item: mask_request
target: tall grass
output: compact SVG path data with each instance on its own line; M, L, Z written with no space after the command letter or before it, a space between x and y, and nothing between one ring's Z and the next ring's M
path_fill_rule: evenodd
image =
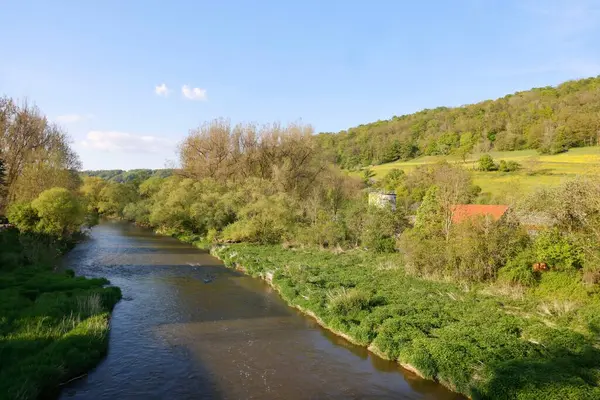
M113 287L103 287L109 282L104 279L88 279L73 276L70 272L56 273L44 268L28 266L0 273L0 399L35 399L42 395L50 397L58 392L60 384L84 373L95 365L107 351L110 311L121 296L120 289Z

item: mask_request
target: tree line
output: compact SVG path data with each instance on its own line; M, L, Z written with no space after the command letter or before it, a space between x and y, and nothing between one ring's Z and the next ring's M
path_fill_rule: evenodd
M478 103L455 108L443 107L428 109L409 115L395 116L390 119L357 126L337 133L323 133L318 136L319 144L339 166L345 169L352 169L400 160L406 160L425 155L448 155L453 154L464 157L472 152L483 153L493 150L505 151L527 149L536 149L541 153L557 154L573 147L590 146L600 144L600 77L565 82L555 87L543 87L515 93L496 100L488 100Z
M353 177L331 163L326 150L320 147L311 126L302 124L232 125L228 120L217 119L192 130L179 146L180 168L167 173L145 170L114 174L107 180L89 173L80 177L72 168L76 159L67 144L67 136L40 116L35 108L25 105L12 114L21 116L6 119L3 141L19 149L28 149L29 140L15 146L26 137L26 129L31 129L37 140L49 139L43 150L34 146L17 157L11 153L5 166L7 176L21 165L22 176L43 178L43 185L34 180L5 179L8 219L24 232L61 238L71 237L83 224L92 225L100 216L127 219L161 232L206 245L231 242L282 243L288 246L313 246L341 251L357 249L379 252L401 252L405 255L406 269L417 275L469 281L494 281L501 278L518 285L534 285L541 271L533 271L531 265L542 262L559 271L564 270L581 281L598 282L600 274L600 242L596 226L600 226L599 187L595 181L577 180L521 200L499 222L480 217L458 224L453 217L453 205L473 203L482 189L472 183L471 172L447 163L421 166L408 173L394 169L378 182ZM518 212L544 215L553 221L535 239L529 235L518 216ZM375 190L395 191L397 198L397 208L369 206L368 191ZM36 120L37 124L24 125L23 120ZM495 165L492 160L482 160L482 165ZM43 168L29 169L29 161ZM56 159L72 161L56 165ZM120 182L113 176L129 176ZM409 216L417 217L411 224Z

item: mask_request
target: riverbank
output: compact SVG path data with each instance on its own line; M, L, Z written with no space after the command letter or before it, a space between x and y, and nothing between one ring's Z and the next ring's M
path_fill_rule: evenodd
M509 296L499 293L499 288L478 286L464 287L450 283L429 281L412 277L404 273L400 255L380 255L358 251L335 254L328 251L284 249L280 246L264 246L236 244L212 248L211 252L228 266L269 281L288 304L315 318L321 325L354 343L364 346L381 357L395 361L424 378L434 380L452 390L473 398L562 399L600 399L600 352L596 347L599 329L597 317L600 306L597 293L591 291L584 297L567 299L560 296L562 289L552 292L557 276L546 274L538 292ZM555 301L549 301L547 295L553 295ZM566 284L562 276L560 285Z
M0 399L35 399L41 396L50 397L58 393L62 384L85 373L99 362L107 352L110 323L110 312L121 297L119 287L105 287L109 282L105 279L89 279L74 276L73 271L55 272L51 266L24 264L18 241L5 232L1 242L6 245L0 255L3 262L0 269L0 346Z

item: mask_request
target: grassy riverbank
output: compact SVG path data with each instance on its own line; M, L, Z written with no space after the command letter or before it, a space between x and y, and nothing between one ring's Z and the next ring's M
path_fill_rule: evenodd
M35 399L42 395L50 397L60 389L61 384L86 372L99 362L107 351L110 312L122 295L117 287L103 287L109 282L104 279L89 279L74 276L73 271L55 272L49 267L29 265L13 265L9 269L7 260L22 261L16 237L5 233L0 243L7 246L0 251L1 268L0 273L0 399Z
M243 267L251 276L272 277L273 284L288 303L312 314L330 329L386 358L396 360L426 378L436 380L453 390L475 398L528 399L600 399L600 351L597 347L600 330L600 299L598 293L580 289L579 283L574 281L570 286L563 276L547 273L535 291L525 293L496 286L463 286L414 278L404 273L400 255L377 255L360 251L351 251L336 255L326 251L284 249L280 246L259 246L238 244L213 249L213 253L231 267Z

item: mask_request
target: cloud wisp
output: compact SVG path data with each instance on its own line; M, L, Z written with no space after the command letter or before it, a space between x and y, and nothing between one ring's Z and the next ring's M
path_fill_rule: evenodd
M93 118L93 114L66 114L64 115L56 116L55 121L59 123L68 124L75 123L91 119Z
M86 140L80 142L84 148L108 152L145 153L158 153L175 148L176 143L167 139L159 137L147 135L137 135L125 132L113 131L91 131L87 133Z
M155 86L155 94L159 96L163 96L165 97L169 95L170 94L170 90L168 88L165 83L160 84L162 85Z
M197 88L193 88L187 85L183 85L182 88L182 93L184 97L190 100L203 101L207 100L206 89Z

